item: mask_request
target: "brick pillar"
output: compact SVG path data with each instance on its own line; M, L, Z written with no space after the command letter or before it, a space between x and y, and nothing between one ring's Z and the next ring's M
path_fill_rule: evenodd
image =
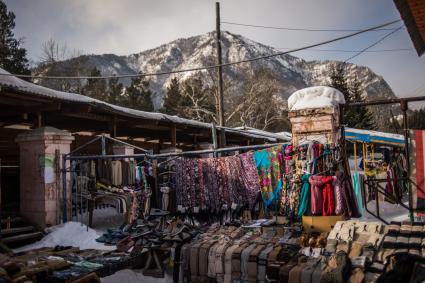
M62 154L66 154L70 152L70 145L75 138L69 132L60 130L52 127L42 127L21 134L17 136L16 141L20 147L20 214L34 224L41 228L60 223L60 216L61 187L62 187L60 167L62 163Z

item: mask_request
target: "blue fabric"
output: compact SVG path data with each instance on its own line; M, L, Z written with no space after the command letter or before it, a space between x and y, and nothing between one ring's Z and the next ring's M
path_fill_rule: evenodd
M362 199L362 195L360 181L360 177L359 172L353 172L352 178L353 184L354 194L355 192L357 204L359 213L362 214L364 213L364 208Z

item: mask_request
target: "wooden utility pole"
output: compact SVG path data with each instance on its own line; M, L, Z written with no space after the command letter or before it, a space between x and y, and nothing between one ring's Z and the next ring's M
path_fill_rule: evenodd
M218 75L218 102L217 117L219 126L223 127L225 126L224 111L223 85L222 62L221 36L220 23L220 3L216 1L216 37L217 53ZM224 129L220 129L220 147L225 147L225 133Z

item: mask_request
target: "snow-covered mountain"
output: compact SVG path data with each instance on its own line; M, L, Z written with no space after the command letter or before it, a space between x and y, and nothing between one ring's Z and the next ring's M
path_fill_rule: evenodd
M90 68L97 67L103 75L122 74L150 73L165 72L173 70L185 69L215 64L215 32L176 40L153 49L148 50L127 56L119 56L111 54L97 55L85 55L65 61L59 62L50 67L37 68L33 71L39 74L45 74L54 71L66 75L87 75ZM231 81L236 87L232 93L237 93L237 88L242 85L247 75L264 68L271 70L276 75L281 97L285 99L296 90L304 87L328 84L330 69L339 61L308 61L289 55L282 55L267 59L223 67L224 81ZM276 53L280 50L256 42L242 36L222 31L223 62L233 62ZM382 77L374 73L370 68L349 63L347 66L348 70L348 78L353 79L356 75L362 83L365 97L369 100L373 99L394 98L394 94L390 87ZM153 99L155 107L159 108L162 104L166 88L173 77L184 80L199 73L210 79L205 81L212 84L211 75L214 71L201 71L155 76L150 77L152 90L156 93ZM387 116L388 112L374 111L380 120ZM124 80L125 84L129 84L130 80ZM45 84L54 82L46 80ZM53 87L59 86L49 85Z

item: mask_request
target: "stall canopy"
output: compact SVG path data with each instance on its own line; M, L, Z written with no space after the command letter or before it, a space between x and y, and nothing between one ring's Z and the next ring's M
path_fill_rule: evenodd
M390 133L381 132L369 130L356 129L345 127L345 139L349 141L357 142L370 143L374 143L378 144L396 146L401 147L405 147L405 140L403 135Z

